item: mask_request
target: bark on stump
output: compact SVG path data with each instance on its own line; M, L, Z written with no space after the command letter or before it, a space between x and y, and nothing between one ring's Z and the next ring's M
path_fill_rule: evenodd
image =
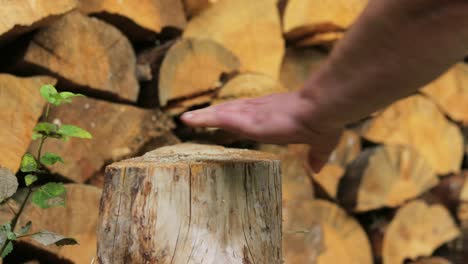
M275 156L259 152L204 145L180 144L150 152L141 157L115 163L107 168L105 186L101 204L101 217L99 234L98 255L98 263L277 263L281 263L281 190L280 163Z

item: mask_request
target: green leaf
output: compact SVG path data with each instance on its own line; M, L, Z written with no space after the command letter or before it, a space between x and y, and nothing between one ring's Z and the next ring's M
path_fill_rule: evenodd
M32 223L33 222L29 221L22 227L21 228L18 234L16 235L21 236L27 234L30 230L32 226Z
M38 164L33 155L29 153L26 153L23 157L22 161L21 162L21 171L24 172L36 172L38 169Z
M26 175L24 179L25 179L25 182L26 186L30 186L35 182L37 181L38 177L35 175L29 174L27 175Z
M3 229L4 225L2 226L0 226L0 246L5 242L7 237L6 235L6 231Z
M72 98L77 97L83 97L83 95L81 94L77 94L70 92L61 92L60 94L59 92L60 102L61 103L70 103L72 102Z
M83 129L79 127L71 125L62 125L59 129L58 133L64 136L69 137L73 137L87 139L91 139L92 137L92 135L90 133Z
M40 89L41 96L47 100L50 103L57 106L58 104L58 93L56 89L53 85L47 84L48 85L43 85Z
M37 189L32 195L32 202L39 207L44 209L54 207L61 206L65 206L65 201L64 197L66 190L62 183L55 183L51 182L44 185Z
M2 202L10 197L15 194L18 188L18 182L16 176L9 169L5 168L0 168L0 202Z
M0 246L4 244L7 239L8 236L7 235L10 231L11 233L11 224L9 223L0 226Z
M70 103L72 102L72 98L80 96L84 96L83 95L70 92L62 92L58 93L56 89L53 85L43 85L40 90L41 94L47 101L55 106L58 106L64 103Z
M43 135L49 135L57 133L58 129L57 125L51 123L45 122L40 122L34 127L33 131Z
M1 251L1 253L0 258L4 258L8 255L13 251L13 244L10 240L2 253Z
M45 246L53 245L54 244L58 246L73 245L77 245L78 243L75 239L62 236L63 235L56 234L49 231L41 231L36 234L35 234L31 237L37 242Z
M35 132L32 134L32 140L35 140L40 139L44 136L42 134Z
M53 165L58 162L64 163L63 159L58 155L53 153L47 152L42 156L40 160L42 164L49 165Z
M10 231L11 232L7 232L7 238L10 240L16 240L17 238L17 237L15 233Z

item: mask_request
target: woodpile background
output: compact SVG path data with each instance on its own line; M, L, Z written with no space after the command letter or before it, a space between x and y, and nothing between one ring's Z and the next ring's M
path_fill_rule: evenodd
M31 130L39 120L45 103L39 95L39 87L46 83L56 84L59 89L83 93L88 97L77 99L73 104L53 109L50 119L57 123L65 121L85 128L94 135L93 141L48 142L46 148L65 157L69 162L49 168L55 178L68 184L69 206L41 211L30 206L23 220L32 219L37 229L44 228L78 238L79 246L63 248L43 248L27 240L16 246L18 250L3 263L92 263L95 253L97 216L105 166L121 159L136 156L159 147L187 141L261 150L279 154L283 162L283 256L285 263L378 263L459 264L468 262L468 165L466 161L468 128L468 66L462 61L416 94L399 101L356 124L351 124L322 172L314 174L306 164L308 145L273 146L241 139L225 131L208 129L191 129L177 119L184 111L231 100L299 89L307 77L319 66L367 4L365 0L156 0L133 1L105 0L0 0L0 150L0 164L17 172L21 157L27 150L37 148L31 141ZM0 215L2 222L9 217L7 208L1 208Z

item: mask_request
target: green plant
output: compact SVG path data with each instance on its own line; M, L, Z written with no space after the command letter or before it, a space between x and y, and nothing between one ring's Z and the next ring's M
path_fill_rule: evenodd
M0 257L3 258L13 251L13 241L26 237L30 237L42 245L48 246L54 244L60 246L78 244L75 239L62 236L46 230L33 233L29 232L33 223L30 221L18 229L18 221L26 206L30 202L39 207L45 209L60 206L65 206L65 199L66 189L62 183L52 182L39 186L36 183L39 178L47 175L47 171L45 167L59 162L64 164L64 160L58 155L53 153L47 152L43 154L43 147L46 140L51 139L60 139L66 141L71 137L86 139L92 139L91 134L83 129L72 125L58 125L48 122L49 112L51 106L58 106L65 103L72 103L72 98L83 95L67 92L58 92L53 85L45 85L40 88L40 94L48 102L45 113L43 117L44 121L37 124L33 130L32 140L40 140L36 155L27 152L23 157L21 162L20 171L25 174L24 178L25 188L20 196L21 190L18 190L18 178L12 172L5 168L0 168L0 203L8 205L12 211L13 215L11 221L0 226ZM16 211L10 206L9 201L14 199L15 196L21 197L19 202L19 209Z

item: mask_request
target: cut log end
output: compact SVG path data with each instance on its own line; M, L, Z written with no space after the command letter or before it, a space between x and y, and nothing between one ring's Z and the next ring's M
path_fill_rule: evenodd
M257 151L242 149L230 149L219 146L185 143L171 146L163 147L147 153L143 156L126 160L112 164L109 168L115 168L128 167L130 163L131 165L154 163L163 164L195 162L199 163L210 162L228 163L243 162L257 162L279 160L277 155Z
M14 1L2 1L1 4L2 8L0 10L0 43L10 40L18 35L35 29L38 27L49 23L58 17L74 9L77 5L77 0L65 0L59 1L39 0L35 1L31 0L18 0Z
M360 132L363 137L371 141L388 144L398 144L411 146L425 158L437 174L444 175L453 172L460 172L464 151L462 134L460 129L444 117L435 103L421 95L415 95L396 102L380 113L361 127ZM421 131L425 131L425 136L421 136Z
M213 41L204 39L184 39L173 45L169 50L162 64L160 73L159 86L159 98L161 106L165 106L169 101L188 97L201 94L201 93L216 89L222 73L229 73L237 70L240 66L240 62L236 56L222 46Z
M346 212L333 203L321 200L315 200L313 201L286 201L284 207L284 226L283 224L284 235L285 263L316 263L320 264L333 263L349 263L372 264L372 256L369 241L364 231L356 220L346 214Z
M81 91L87 89L96 94L121 100L135 102L139 93L139 85L136 78L136 58L131 44L121 32L112 26L98 19L87 17L77 12L72 12L56 21L36 34L24 54L17 67L25 71L50 72L59 77L60 81L67 86L69 90L77 90Z
M282 35L280 21L276 1L268 0L222 0L213 5L204 12L190 20L183 34L184 37L210 39L215 41L234 53L240 60L243 72L256 72L268 75L274 79L278 79L281 62L284 54L284 42Z
M409 203L399 209L393 220L390 224L386 232L383 243L383 261L390 264L397 263L403 263L405 259L414 259L424 256L430 256L434 250L443 244L456 238L460 233L455 223L448 212L443 206L437 205L429 206L422 201L418 200Z
M433 187L438 183L438 179L428 162L413 149L404 146L392 145L386 145L364 151L360 155L350 166L341 180L338 192L338 199L346 208L360 212L367 211L384 207L395 207L402 204L409 199L414 198Z

